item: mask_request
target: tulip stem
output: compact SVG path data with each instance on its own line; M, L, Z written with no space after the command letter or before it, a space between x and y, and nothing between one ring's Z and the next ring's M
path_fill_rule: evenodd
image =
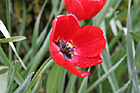
M41 72L47 63L52 59L51 56L42 64L42 65L36 73L33 78L29 84L29 85L26 91L26 93L29 89L34 83Z

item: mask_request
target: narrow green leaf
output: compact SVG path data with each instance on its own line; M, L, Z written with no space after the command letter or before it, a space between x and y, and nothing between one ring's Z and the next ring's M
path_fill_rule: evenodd
M47 63L48 65L48 62L52 62L52 58L50 56L42 65L38 70L34 76L27 89L27 92L29 88L30 89L36 81L39 76L40 72L41 74L42 72L46 66L47 65L48 67Z
M41 74L40 74L39 78L32 91L32 93L39 93L42 83L42 79Z
M127 89L130 84L132 80L129 80L124 86L114 93L123 93L124 91L125 89L126 91L126 87Z
M4 64L9 67L11 66L11 63L8 59L2 48L0 46L0 61ZM18 84L22 84L20 83L23 82L23 79L20 74L16 71L14 78Z
M22 0L22 7L23 5L22 10L22 22L21 27L19 24L15 16L14 10L13 10L11 6L11 12L13 19L15 23L16 29L17 30L19 35L22 36L24 35L25 30L26 26L25 28L26 24L26 20L27 22L26 17L26 13L27 15L26 8L26 1L24 0ZM23 43L24 48L25 46L26 51L29 51L29 45L28 45L27 41L22 41L24 42L18 42L16 46L16 49L19 54L19 52L21 47L21 43ZM15 57L16 59L16 56ZM24 60L24 62L25 62L25 61Z
M33 71L24 81L16 90L15 93L25 93L26 90L31 80L32 76L34 73Z
M103 60L102 64L101 64L105 72L106 74L110 68L112 68L111 56L110 56L109 52L106 51L107 49L106 47L106 50L104 49L103 53L102 51ZM113 91L113 92L119 89L119 86L115 76L115 75L114 71L113 73L110 73L112 74L108 76L108 79Z
M112 71L113 73L115 69L119 66L126 56L124 56L124 57L119 60L121 61L119 61L113 66L111 67L113 68L111 68L103 75L90 86L87 90L87 92L89 92L95 88L96 86L97 88L97 85L101 83L110 75L111 75Z
M5 26L1 20L0 21L0 30L6 38L10 38L10 35L7 30ZM10 45L18 58L20 62L24 69L27 69L21 58L19 56L17 52L16 53L16 49L13 43L11 42L9 42Z
M47 36L47 37L44 42L42 46L35 56L31 61L27 67L31 66L31 67L28 72L28 73L25 71L23 72L27 73L28 76L29 74L29 73L33 72L37 67L38 65L41 61L45 55L49 48L49 41L50 43L49 39L50 41L50 36L51 30L48 35Z
M114 37L113 38L109 44L109 50L111 50L115 45L118 41L123 35L123 31L119 31L118 35Z
M135 55L134 59L134 63L133 68L135 68L137 63L137 61L140 55L140 40L137 46Z
M6 93L12 93L13 84L15 71L15 64L17 63L12 63L9 71L9 82L8 87L6 91Z
M33 52L32 54L33 56L37 48L36 47L37 40L39 31L39 26L41 17L45 7L48 1L49 0L45 0L45 1L38 16L34 26L34 28L32 40Z
M85 77L83 80L79 90L78 89L78 93L86 93L88 81L88 77ZM89 73L90 69L90 67L88 70Z
M7 89L7 84L8 72L7 72L3 74L0 74L0 93L5 93Z
M27 38L23 36L16 36L14 37L7 38L1 39L0 38L0 43L5 43L14 42L18 42L23 40Z
M61 66L60 66L56 64L55 64L49 73L47 81L46 92L47 93L56 93L57 88L58 84L59 77L60 73Z
M125 89L126 91L126 87L127 89L130 84L133 78L137 75L140 70L140 67L135 74L134 72L133 75L132 75L130 80L121 88L114 93L123 93L124 91Z
M8 29L9 33L12 34L11 25L11 18L10 14L11 10L10 11L11 5L11 4L10 0L5 0L6 2L6 16ZM9 47L9 60L12 61L12 50L10 46ZM0 28L1 28L1 27L0 26ZM6 32L5 31L5 33L6 33ZM7 37L6 36L6 38L7 38Z
M59 78L58 82L59 80L58 85L58 93L63 93L65 85L66 73L66 69L62 68L61 69L59 77Z
M8 71L9 67L7 66L0 66L0 74L2 74Z
M72 93L72 91L74 87L75 81L76 83L77 76L73 75L72 74L69 80L68 85L67 85L65 93Z
M98 64L97 67L98 78L102 77L101 76L101 64ZM102 84L99 84L99 93L102 93Z
M127 49L128 57L127 58L128 62L127 60L128 65L129 79L130 77L133 73L133 70L135 73L135 69L133 67L133 60L134 62L133 58L134 50L133 52L134 47L133 42L134 42L131 37L130 32L131 31L132 31L131 15L131 10L130 12L131 6L131 4L132 0L129 0L128 5L128 12L127 16L128 14L127 19L127 38L126 36L127 40L127 43L126 41L127 45ZM138 86L138 81L136 76L133 80L133 83L136 93L139 93L140 92ZM131 90L131 87L129 87L129 90Z
M131 34L134 39L135 39L138 43L140 39L140 35L135 32L130 31Z
M61 2L58 12L59 15L61 13L64 7L64 0L61 0Z
M6 55L1 47L0 48L0 62L1 62L7 66L10 67L11 62L9 61Z

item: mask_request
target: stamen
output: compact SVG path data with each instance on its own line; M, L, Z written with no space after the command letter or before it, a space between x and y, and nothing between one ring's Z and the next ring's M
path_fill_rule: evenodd
M57 40L59 41L54 43L60 48L60 52L62 52L65 59L72 59L72 54L73 56L75 47L71 45L73 44L72 43L67 41L65 42L62 38L61 42L60 40Z

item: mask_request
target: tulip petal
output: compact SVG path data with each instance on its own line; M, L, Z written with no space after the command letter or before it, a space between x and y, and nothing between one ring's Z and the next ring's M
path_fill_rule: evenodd
M96 56L102 52L105 47L106 43L106 39L104 38L103 31L98 27L87 25L89 26L85 26L79 33L79 35L75 36L72 41L74 42L72 43L76 46L75 51L77 56L89 57Z
M74 15L70 14L71 15L65 15L56 17L56 18L53 23L53 33L52 31L53 35L53 41L57 40L59 37L60 41L62 39L66 40L70 42L73 37L75 34L77 30L81 29L80 24L79 24L77 19Z
M65 6L67 10L69 13L70 14L74 14L78 19L79 20L85 20L93 17L102 9L106 2L106 0L64 0L65 4Z
M77 20L84 19L85 15L84 7L83 6L79 0L73 0L72 5L72 12L68 12L71 13L72 13L76 16L79 16L77 18L79 19Z
M71 8L72 4L72 1L74 0L64 0L66 9L67 9L70 14L72 11L72 6Z
M65 60L65 65L64 63L63 67L73 74L83 78L89 75L90 75L90 73L85 71L82 71L76 68L75 65L68 60Z
M52 59L59 65L62 66L63 65L65 61L63 55L60 51L59 48L55 43L51 42L50 43L50 51Z
M104 61L103 60L103 59L101 55L96 56L92 57L82 57L74 55L73 54L72 61L71 62L76 66L85 68L86 67L91 67L99 64Z

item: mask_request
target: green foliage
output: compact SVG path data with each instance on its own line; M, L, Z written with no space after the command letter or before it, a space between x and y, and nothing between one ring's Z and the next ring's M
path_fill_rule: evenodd
M107 2L103 9L100 12L100 13L93 18L85 21L80 21L81 26L90 25L96 25L102 29L107 40L106 48L102 53L103 59L103 63L97 66L88 69L91 73L91 75L87 77L82 79L79 77L75 76L68 72L62 67L57 65L52 59L44 61L50 57L49 48L49 42L50 34L52 30L52 22L55 17L60 14L68 14L65 8L64 0L5 0L5 2L1 0L0 7L0 21L0 30L3 34L0 34L0 86L0 92L5 93L5 92L10 93L16 92L25 93L25 92L34 93L44 92L49 93L103 93L109 93L107 92L120 93L126 92L133 93L139 93L139 86L140 76L139 72L140 64L140 11L140 0L107 0ZM5 23L5 26L2 24ZM35 72L35 74L32 73Z

